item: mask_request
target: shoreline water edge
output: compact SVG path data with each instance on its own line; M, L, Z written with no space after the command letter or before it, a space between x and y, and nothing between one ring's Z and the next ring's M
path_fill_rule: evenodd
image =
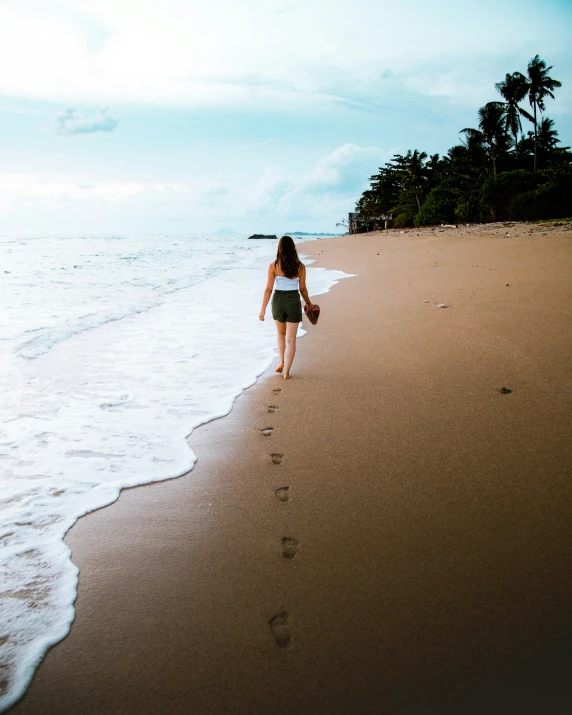
M444 227L401 234L398 230L335 238L309 244L306 251L321 266L357 276L321 297L321 321L298 346L293 380L284 381L270 368L236 401L227 417L209 422L193 432L189 445L199 459L188 477L125 492L114 504L84 516L64 539L82 573L71 634L46 655L13 715L129 713L359 713L467 715L569 711L570 591L572 416L569 358L572 348L572 254L568 226L496 225L465 231ZM161 382L164 369L135 364L131 370ZM139 412L119 407L131 430ZM233 354L215 365L220 372L232 365ZM257 315L261 299L259 283L252 299ZM178 320L171 304L160 320ZM129 342L128 357L134 362L138 353ZM233 310L245 309L234 292ZM260 327L274 333L269 317ZM188 403L174 415L188 415ZM161 456L174 456L168 444Z
M169 262L174 259L172 242L98 237L77 256L69 242L35 239L10 239L0 246L11 261L12 292L5 293L8 319L2 338L3 392L7 397L0 411L0 455L5 472L0 489L2 506L0 574L1 578L0 655L1 668L0 713L21 699L47 650L67 636L73 621L79 571L62 539L80 517L115 502L124 488L182 477L191 471L197 458L186 440L197 426L229 414L237 397L255 382L275 357L274 322L259 323L258 314L267 265L275 249L271 246L245 252L237 239L218 242L210 237L206 253L182 238L174 276ZM22 331L16 307L28 285L43 280L45 289L59 291L57 304L39 293L35 304L30 300L21 302L26 323ZM309 267L309 280L314 295L325 293L346 274ZM36 266L29 266L30 248L44 257ZM122 267L131 264L135 281ZM87 303L77 311L73 301ZM164 271L159 281L151 277ZM107 286L105 273L113 277ZM83 267L85 276L75 278Z

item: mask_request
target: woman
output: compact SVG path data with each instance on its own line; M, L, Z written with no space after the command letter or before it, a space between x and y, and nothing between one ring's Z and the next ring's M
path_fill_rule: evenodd
M266 308L271 296L274 285L276 286L272 301L272 314L277 327L277 336L279 364L275 372L282 373L284 380L291 377L290 371L295 355L298 324L302 319L302 312L300 298L300 292L309 310L314 308L309 298L306 286L306 269L299 259L293 239L289 236L283 236L279 241L276 260L268 267L268 277L259 319L264 322Z

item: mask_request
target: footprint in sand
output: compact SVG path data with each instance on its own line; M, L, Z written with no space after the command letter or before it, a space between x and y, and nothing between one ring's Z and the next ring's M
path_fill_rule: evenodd
M277 389L273 389L273 394L277 395L281 392L281 388L275 388Z
M275 405L272 405L268 406L268 411L269 413L273 413L279 409L279 407Z
M285 454L273 453L270 455L272 460L273 464L280 464L283 459L284 455Z
M284 486L279 488L275 490L275 493L277 497L281 502L286 503L290 501L289 491L289 487L288 486Z
M291 639L291 635L288 622L289 620L289 614L287 611L283 611L272 617L269 621L270 628L278 646L282 648L286 648L290 645Z
M268 427L260 430L264 436L271 436L271 435L273 431L273 427Z
M284 537L282 540L282 552L283 558L288 559L292 559L296 556L298 549L299 545L299 541L297 539L290 537Z

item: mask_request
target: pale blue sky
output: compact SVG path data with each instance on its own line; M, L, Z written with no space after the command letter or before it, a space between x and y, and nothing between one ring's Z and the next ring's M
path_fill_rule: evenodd
M569 48L572 13L571 0L484 0L477 5L461 0L404 0L399 4L379 0L212 0L201 3L184 0L55 0L0 0L0 234L55 233L139 233L210 232L226 226L238 231L331 230L352 208L372 173L395 152L413 148L441 154L458 141L458 130L475 125L478 106L497 97L493 86L506 72L525 71L528 60L537 52L554 68L551 74L565 85L546 106L565 144L572 144L572 53Z

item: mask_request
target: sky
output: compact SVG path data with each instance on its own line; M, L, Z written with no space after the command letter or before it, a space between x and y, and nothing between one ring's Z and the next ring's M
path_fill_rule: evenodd
M0 0L0 235L171 234L206 233L230 230L242 233L334 232L368 184L369 177L395 153L415 149L442 154L459 141L459 129L476 125L478 107L498 97L494 86L507 72L522 71L536 53L552 66L551 76L563 82L554 101L548 100L546 114L554 119L563 144L572 145L572 0L434 0L327 0L22 0Z

